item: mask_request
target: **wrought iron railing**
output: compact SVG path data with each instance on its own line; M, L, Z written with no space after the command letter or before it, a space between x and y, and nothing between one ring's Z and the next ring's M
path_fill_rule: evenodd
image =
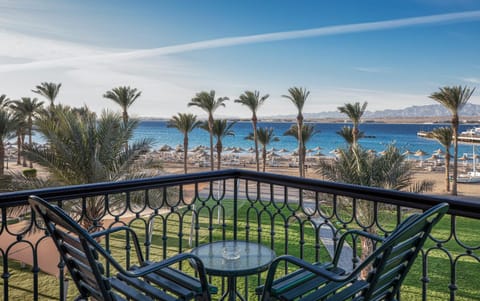
M70 299L76 293L73 285L67 290L67 277L44 233L31 231L37 228L26 202L29 195L34 194L56 203L70 212L78 222L92 230L123 224L132 226L142 240L147 259L159 260L180 252L185 252L202 243L226 239L245 240L259 242L275 250L277 254L292 254L310 261L328 261L340 234L347 229L358 228L387 236L405 217L415 211L422 210L444 201L450 202L450 213L435 230L402 288L400 300L480 300L480 294L476 286L480 272L479 253L480 235L475 234L480 225L480 203L407 193L271 174L258 173L244 170L224 170L212 172L183 175L172 175L145 179L54 188L0 194L1 225L0 243L2 294L4 300ZM110 251L122 257L127 265L131 263L130 249L126 240L112 238L103 242ZM254 288L263 281L264 275L260 274L237 282L241 292L249 299L256 298ZM357 243L352 241L344 261L345 268L352 268L357 262L361 252ZM222 280L211 278L214 283L224 290L226 285ZM46 275L45 270L57 276Z

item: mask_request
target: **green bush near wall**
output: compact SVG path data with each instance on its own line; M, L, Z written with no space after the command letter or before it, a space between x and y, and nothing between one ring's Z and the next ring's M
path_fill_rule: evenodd
M37 175L37 170L33 168L29 168L31 169L25 169L22 171L24 176L28 178L35 178Z

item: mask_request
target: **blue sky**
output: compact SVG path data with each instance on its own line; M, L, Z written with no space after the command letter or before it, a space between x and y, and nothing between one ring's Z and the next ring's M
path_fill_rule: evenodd
M270 94L268 101L259 112L260 116L295 113L294 107L282 96L292 86L306 87L312 93L303 111L310 113L333 110L347 102L369 101L368 110L394 109L435 103L427 97L443 85L457 85L480 86L480 0L418 0L384 1L380 0L314 1L136 1L0 0L0 93L15 98L35 95L29 91L42 81L62 82L62 88L57 102L78 106L86 104L97 112L105 108L118 109L111 101L102 98L103 92L120 85L131 85L144 93L131 108L130 113L137 116L168 117L180 112L204 113L194 108L187 108L187 103L198 91L215 89L217 95L230 97L227 107L218 111L218 115L249 117L249 111L232 101L245 90L259 90L263 94ZM472 103L480 104L480 90L471 99Z

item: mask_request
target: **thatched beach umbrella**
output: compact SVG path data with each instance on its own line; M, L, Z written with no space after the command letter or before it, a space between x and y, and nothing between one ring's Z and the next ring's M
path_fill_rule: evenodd
M158 149L163 152L167 152L172 150L172 147L166 144L163 145Z
M420 162L420 166L423 166L423 157L427 155L428 154L424 151L420 149L416 151L414 155L415 156L419 157Z
M415 153L407 149L402 155L407 156L407 160L410 160L410 156L414 154Z
M420 149L416 151L414 155L418 157L422 157L427 155L428 154L424 151Z
M290 151L288 149L284 148L281 149L277 152L283 153L287 153Z
M336 154L335 155L339 153L341 151L337 148L332 150L328 153L332 154Z

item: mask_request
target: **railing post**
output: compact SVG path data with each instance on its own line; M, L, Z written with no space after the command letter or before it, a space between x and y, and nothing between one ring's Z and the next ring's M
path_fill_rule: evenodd
M233 236L234 234L233 239L236 240L237 240L237 233L238 229L237 225L238 221L238 191L240 178L236 177L234 179L234 184L233 207Z

